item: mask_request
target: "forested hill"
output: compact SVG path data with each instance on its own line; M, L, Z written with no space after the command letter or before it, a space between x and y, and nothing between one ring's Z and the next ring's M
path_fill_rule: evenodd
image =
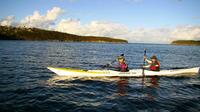
M101 42L118 43L128 43L128 41L126 40L121 39L117 39L106 37L88 36L82 36L66 33L59 32L55 31L51 31L35 28L26 28L14 27L0 26L0 40L37 40L41 41L45 40L50 41L58 41L75 42Z
M200 45L200 40L177 40L175 41L174 41L170 44L175 45Z

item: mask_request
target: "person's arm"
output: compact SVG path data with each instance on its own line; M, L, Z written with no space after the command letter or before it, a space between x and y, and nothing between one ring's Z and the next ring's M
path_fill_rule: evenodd
M114 65L113 69L117 70L118 71L122 70L121 69L121 67L119 63L118 63Z
M143 68L149 68L151 66L149 65L145 65L147 66L143 66Z
M159 67L160 67L160 62L157 62L159 63L154 66Z
M152 62L152 61L147 59L147 56L144 56L144 60L149 64L153 63Z

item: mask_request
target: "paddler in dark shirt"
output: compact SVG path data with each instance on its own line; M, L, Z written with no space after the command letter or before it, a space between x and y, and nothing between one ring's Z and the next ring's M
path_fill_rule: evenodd
M147 66L143 66L143 68L148 68L152 71L160 71L160 63L155 55L151 57L151 60L148 60L146 56L144 56L145 61L149 64Z

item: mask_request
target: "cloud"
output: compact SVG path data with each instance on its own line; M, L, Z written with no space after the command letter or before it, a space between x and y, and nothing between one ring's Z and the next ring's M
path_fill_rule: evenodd
M21 19L20 26L31 27L43 28L47 29L51 29L58 17L59 16L65 11L58 7L53 7L50 11L49 9L45 15L41 15L39 11L35 11L33 14L33 15L26 16L22 21Z
M3 26L10 26L14 24L15 18L14 16L8 16L6 17L1 20L0 21L0 25Z
M184 39L188 40L192 39L196 40L200 40L200 25L194 26L190 25L187 25L183 26L178 26L170 33L174 36L171 38L176 39Z
M55 30L63 32L66 32L74 34L89 36L89 35L98 36L99 36L122 37L124 34L130 32L127 30L130 30L126 26L121 24L109 22L103 21L93 21L85 25L81 24L80 20L74 19L64 19L60 21L60 22L55 29Z
M83 32L81 31L83 27L81 25L79 20L71 19L66 19L68 20L62 19L58 24L56 28L55 29L55 30L63 32L66 32L74 34L80 34Z
M129 35L124 38L128 39L131 42L137 42L160 43L169 43L174 40L200 40L200 26L198 25L193 26L187 25L183 25L170 28L172 27L155 28L137 28L130 30L132 31L127 34Z
M127 27L128 26L122 24L105 21L91 21L90 23L86 24L81 24L80 20L72 19L64 19L59 22L59 23L55 28L55 30L63 32L75 34L89 36L87 35L100 36L107 36L117 38L121 38L129 40L129 42L136 42L155 43L170 43L171 41L179 39L196 40L200 39L200 26L196 25L197 26L191 26L187 25L179 26L171 28L168 27L164 28L137 28L131 29Z
M168 43L170 41L171 37L170 33L171 31L171 29L167 28L134 28L136 29L132 29L132 30L127 38L131 41L134 42L152 43Z
M39 11L35 11L32 15L27 16L17 23L14 16L10 16L6 17L1 20L0 21L0 25L5 26L18 26L35 27L45 29L49 29L62 32L69 33L86 36L102 36L126 39L130 42L135 43L135 42L140 43L140 42L145 43L169 43L174 40L181 40L185 39L190 40L200 40L200 25L186 25L171 27L149 28L144 27L136 28L130 28L126 25L109 21L101 21L95 20L88 23L84 24L78 19L74 19L68 18L60 20L57 18L65 11L58 7L55 7L50 10L47 11L46 14L42 15Z

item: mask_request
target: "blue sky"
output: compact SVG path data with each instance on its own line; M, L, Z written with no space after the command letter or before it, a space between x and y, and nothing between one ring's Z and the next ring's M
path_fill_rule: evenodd
M154 29L159 30L163 28L169 28L166 30L172 30L177 28L177 27L185 25L195 27L195 28L200 25L200 0L0 0L0 11L1 9L0 17L1 21L9 16L15 16L15 22L19 22L28 16L33 15L34 11L38 11L40 15L45 15L49 9L50 11L54 7L58 7L65 12L61 14L52 22L55 24L59 24L62 19L68 20L69 18L74 19L79 21L82 26L80 27L85 27L90 25L94 21L103 21L107 23L109 22L115 25L118 24L126 26L129 30L133 30L134 28L145 29L145 31ZM102 36L107 36L106 34L98 33ZM120 36L116 35L108 34L108 36ZM126 34L125 38L130 39L130 35L129 38ZM124 36L120 34L121 38ZM197 34L197 37L192 38L199 38ZM52 27L57 27L56 25ZM175 38L174 36L170 38ZM135 29L135 31L139 29Z

